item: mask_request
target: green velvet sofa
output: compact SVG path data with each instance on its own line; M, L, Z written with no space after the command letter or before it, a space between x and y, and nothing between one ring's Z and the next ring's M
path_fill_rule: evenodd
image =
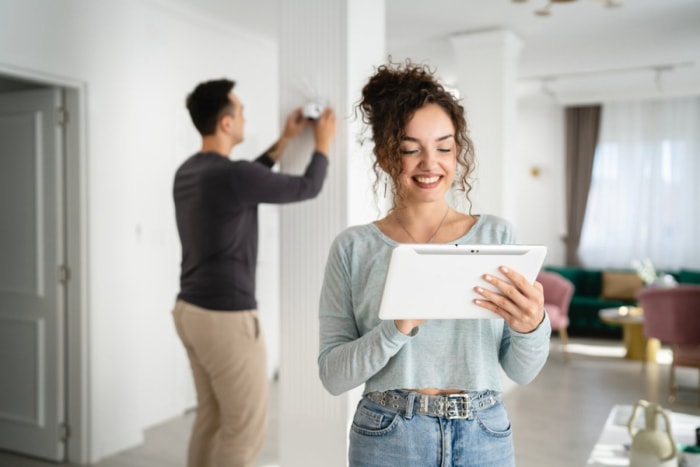
M604 308L637 305L633 294L643 285L634 271L606 270L564 266L545 266L544 269L558 273L569 280L574 284L575 290L569 308L569 320L568 335L574 336L621 338L622 334L621 327L602 322L599 317L599 311ZM700 271L683 269L676 272L671 273L679 283L700 284Z

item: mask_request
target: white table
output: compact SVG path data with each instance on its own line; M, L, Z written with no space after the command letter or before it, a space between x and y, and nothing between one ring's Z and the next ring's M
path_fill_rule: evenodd
M609 466L629 466L628 450L631 440L627 426L628 421L632 413L633 405L617 405L612 408L598 440L588 460L586 465L602 467ZM677 444L691 445L695 444L695 428L700 426L700 416L691 415L677 412L670 412L671 430ZM637 416L636 424L641 428L645 426L643 409ZM665 430L663 418L659 418L659 428Z

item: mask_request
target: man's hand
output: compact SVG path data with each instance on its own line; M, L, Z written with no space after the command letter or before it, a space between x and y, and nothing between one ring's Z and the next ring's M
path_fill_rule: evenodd
M326 108L319 118L314 122L315 150L323 154L328 157L329 155L331 145L335 136L336 128L336 119L334 111L331 107L326 107Z
M302 130L305 127L310 123L307 119L303 118L301 108L295 108L287 117L284 130L282 135L280 139L288 141L292 139L298 135Z
M295 108L287 117L284 129L279 139L270 147L266 153L269 157L275 161L279 161L288 142L299 134L304 127L308 126L310 122L302 116L301 108Z
M314 129L315 150L327 156L329 155L330 147L335 136L336 128L336 121L335 114L332 108L327 107L319 118L314 122L303 117L301 108L297 108L290 113L287 117L282 135L268 150L266 154L276 162L280 159L288 142L295 137L307 126L312 124Z

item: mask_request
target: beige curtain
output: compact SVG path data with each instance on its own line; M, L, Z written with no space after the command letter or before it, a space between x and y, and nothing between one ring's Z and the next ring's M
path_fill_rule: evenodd
M566 189L567 235L565 239L566 245L566 264L572 266L580 266L580 260L577 253L581 234L591 180L594 156L598 139L601 109L600 105L579 107L568 107L565 112L566 132Z

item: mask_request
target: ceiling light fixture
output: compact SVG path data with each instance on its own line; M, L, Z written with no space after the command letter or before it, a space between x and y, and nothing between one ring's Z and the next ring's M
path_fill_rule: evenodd
M571 3L577 0L548 0L545 5L535 10L534 13L535 15L545 17L551 15L551 8L553 4L558 4ZM606 7L610 8L617 7L621 5L620 0L596 0L601 3ZM513 3L524 3L528 0L512 0Z

